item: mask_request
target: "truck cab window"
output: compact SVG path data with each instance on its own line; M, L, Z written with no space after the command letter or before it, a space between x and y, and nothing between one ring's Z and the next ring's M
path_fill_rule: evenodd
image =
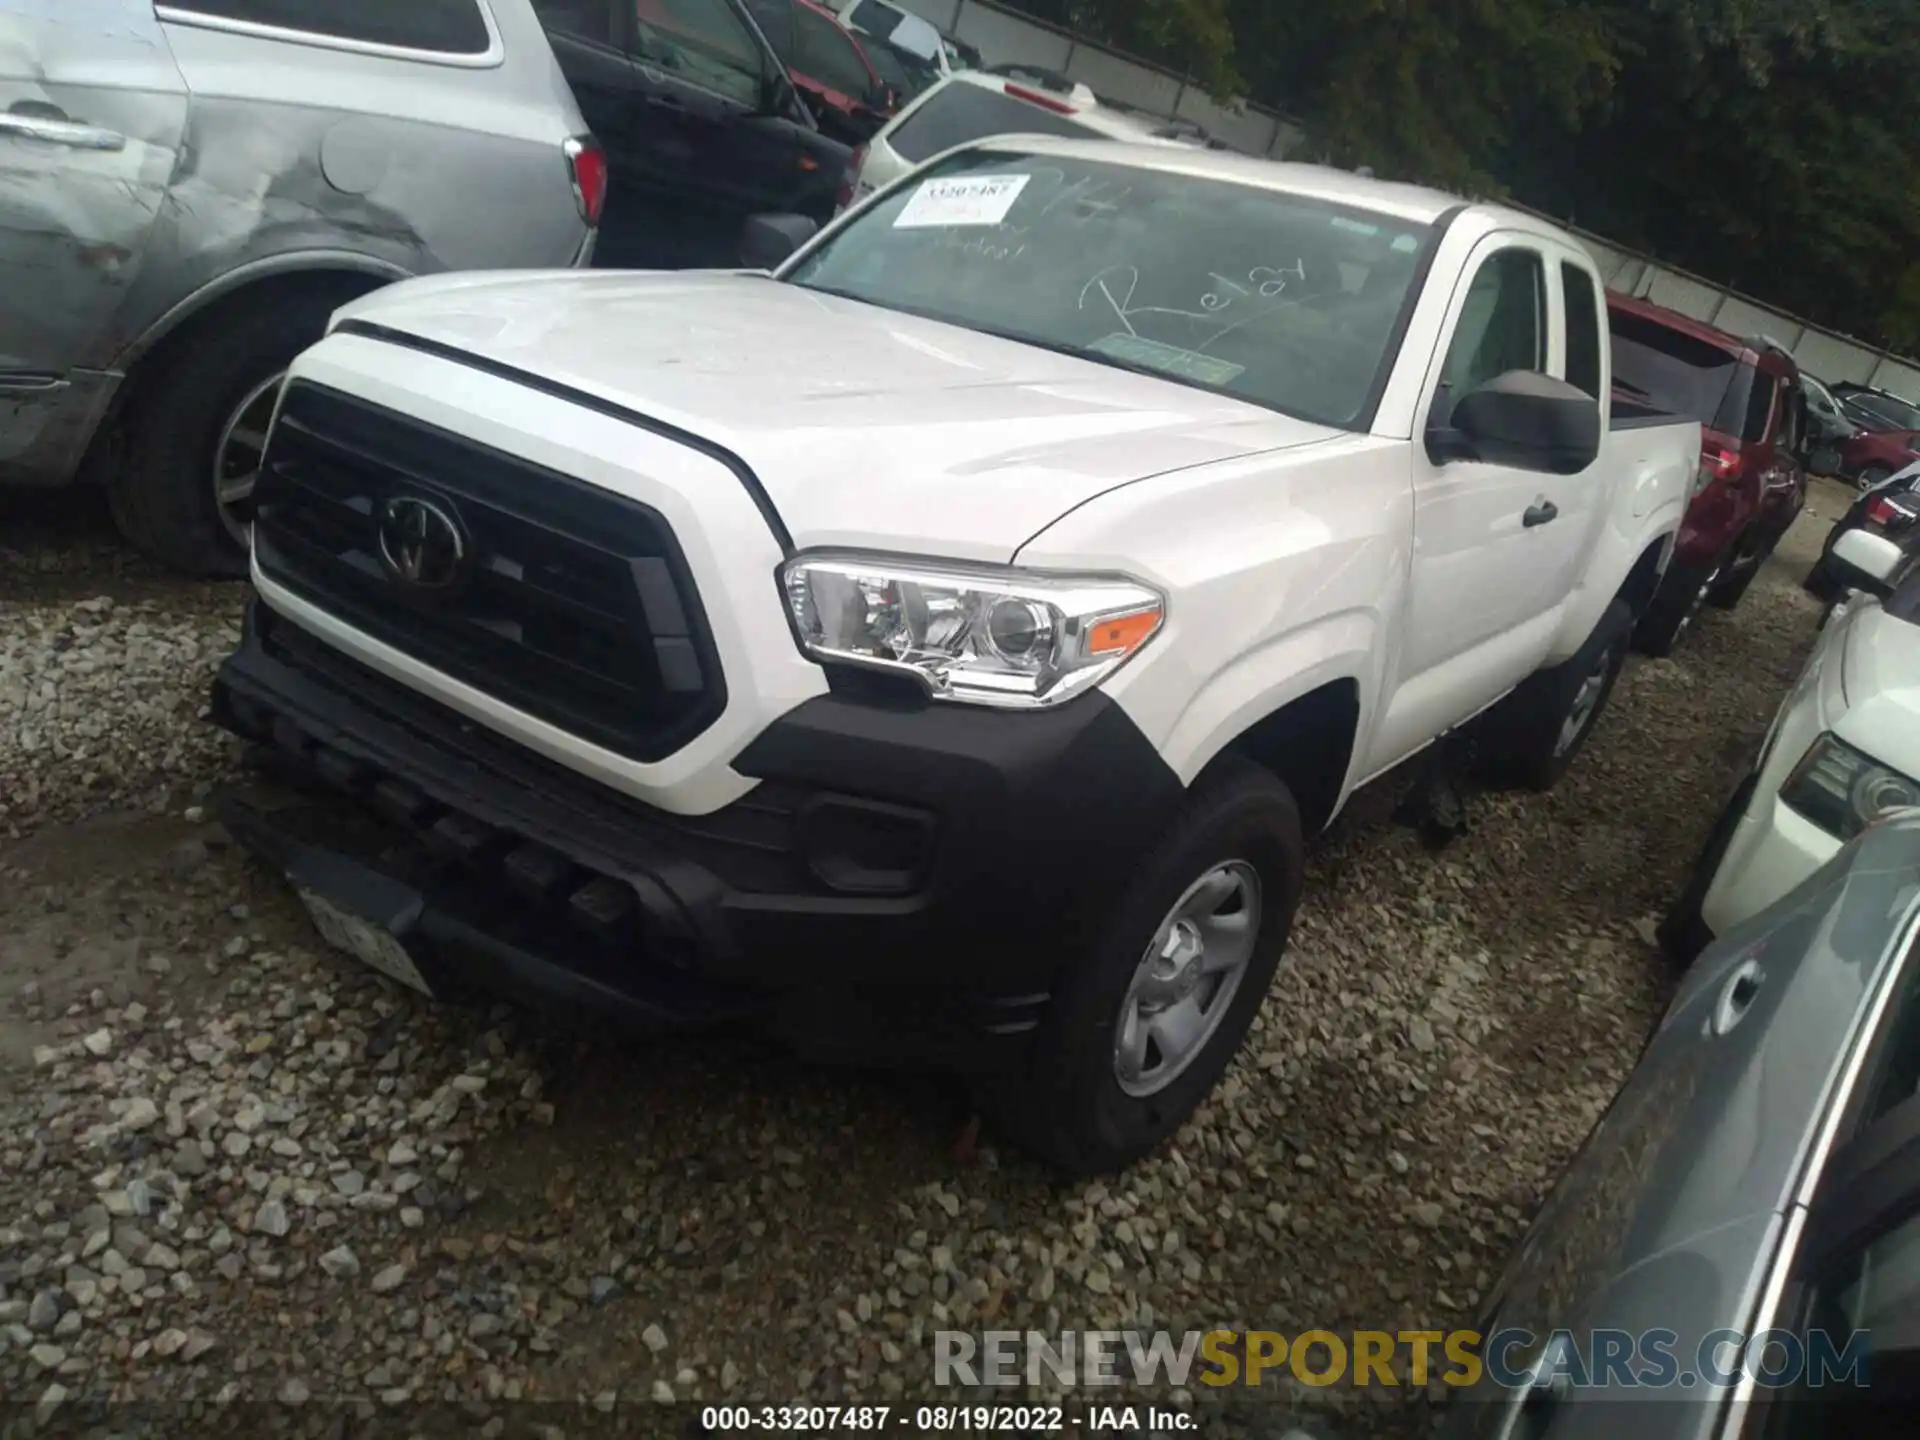
M1561 267L1567 319L1566 360L1566 380L1596 399L1601 399L1601 364L1599 300L1592 276L1581 266L1563 263Z
M1449 412L1453 401L1499 375L1515 370L1545 371L1545 272L1540 256L1532 250L1509 248L1494 253L1481 264L1470 285L1442 371L1443 396L1436 399L1436 412L1443 402Z

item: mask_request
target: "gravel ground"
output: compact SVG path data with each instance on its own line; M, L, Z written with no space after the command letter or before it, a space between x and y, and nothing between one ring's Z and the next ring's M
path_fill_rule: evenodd
M488 1013L422 1002L323 948L285 887L230 846L198 806L235 757L199 716L210 670L235 640L240 591L157 577L61 503L0 507L0 1390L59 1430L107 1402L143 1402L179 1429L270 1400L275 1423L334 1433L392 1418L417 1432L435 1414L497 1434L527 1426L665 1433L668 1400L928 1399L934 1329L1442 1328L1467 1322L1525 1217L1627 1072L1669 982L1646 937L1810 644L1818 609L1795 585L1842 501L1825 488L1737 613L1710 612L1677 661L1633 661L1583 762L1553 796L1477 796L1471 831L1436 856L1388 820L1396 795L1376 786L1316 850L1292 955L1227 1082L1170 1148L1123 1177L1066 1187L983 1138L942 1083L805 1068L764 1043L730 1034L641 1044L571 1037L503 1007ZM1429 1407L1403 1390L1362 1401L1341 1390L1204 1403L1209 1426L1278 1436L1299 1406L1336 1433L1420 1427Z

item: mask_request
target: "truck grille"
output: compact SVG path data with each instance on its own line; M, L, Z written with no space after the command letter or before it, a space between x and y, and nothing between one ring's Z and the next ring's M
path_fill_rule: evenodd
M476 689L591 742L640 761L658 760L683 746L720 714L726 700L721 669L685 561L663 516L643 505L324 387L294 381L283 399L255 493L254 546L262 573L364 633Z

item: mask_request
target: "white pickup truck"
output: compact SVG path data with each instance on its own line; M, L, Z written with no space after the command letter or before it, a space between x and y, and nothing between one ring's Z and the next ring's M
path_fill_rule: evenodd
M1277 971L1303 879L1303 845L1360 786L1479 717L1482 751L1519 783L1551 785L1595 724L1694 487L1697 426L1611 402L1602 286L1580 245L1532 216L1338 172L1165 147L1020 137L950 151L808 238L784 216L756 231L799 246L773 273L459 275L402 283L349 305L289 372L258 488L249 628L216 682L215 715L307 785L297 804L236 795L227 823L293 878L329 939L420 989L514 989L594 1012L674 1022L751 1016L813 1053L952 1067L970 1076L1005 1133L1070 1171L1120 1166L1169 1136L1218 1080Z

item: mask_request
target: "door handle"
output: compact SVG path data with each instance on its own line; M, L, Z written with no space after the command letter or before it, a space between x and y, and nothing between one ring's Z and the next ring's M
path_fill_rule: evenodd
M1532 528L1549 523L1555 519L1559 513L1557 506L1552 501L1542 499L1538 501L1523 513L1523 527Z
M72 121L9 112L0 114L0 135L11 135L81 149L105 152L117 152L125 149L126 137L116 132Z
M1714 1034L1724 1036L1740 1023L1757 997L1766 975L1758 960L1748 960L1739 966L1724 983L1712 1019Z

